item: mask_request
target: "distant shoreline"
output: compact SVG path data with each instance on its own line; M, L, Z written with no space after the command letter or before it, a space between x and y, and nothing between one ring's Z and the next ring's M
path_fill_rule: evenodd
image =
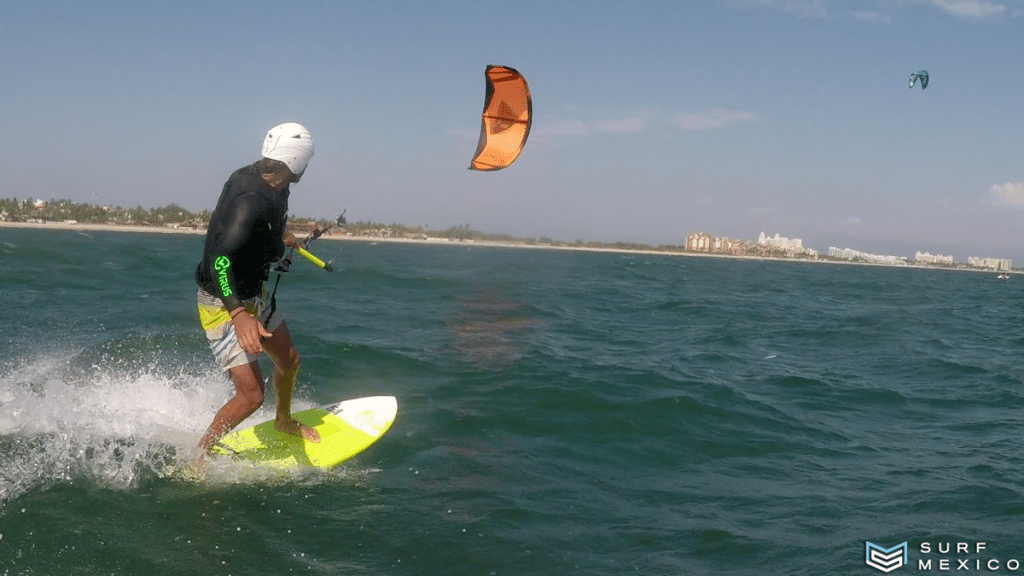
M503 242L476 240L453 240L429 237L425 239L387 238L360 236L325 235L319 239L324 240L442 245L473 247L513 248L566 251L670 256L799 263L849 265L891 268L999 274L998 270L971 268L951 268L911 264L901 265L816 259L784 258L670 251L651 249L631 249L557 245L549 244L531 244L516 242ZM206 230L184 228L56 222L0 222L0 228L25 228L57 230L128 232L140 233L205 235ZM1022 272L1009 271L1013 276Z
M52 222L0 222L0 228L29 228L59 230L98 231L127 232L170 233L179 234L193 234L200 235L205 234L205 230L186 228L156 227L146 226L118 225L82 223Z

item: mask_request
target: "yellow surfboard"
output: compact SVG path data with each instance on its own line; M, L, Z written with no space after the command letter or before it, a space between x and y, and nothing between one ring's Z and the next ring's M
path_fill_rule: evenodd
M318 443L308 442L299 437L276 431L271 420L234 432L221 439L214 447L213 453L228 456L282 469L301 467L330 468L361 452L378 440L390 428L397 414L397 400L389 395L348 400L303 411L293 414L293 418L301 423L316 429L322 440Z

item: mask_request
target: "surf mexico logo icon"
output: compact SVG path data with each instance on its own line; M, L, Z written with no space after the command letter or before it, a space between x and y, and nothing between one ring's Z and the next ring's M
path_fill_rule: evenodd
M882 572L887 573L897 569L907 564L907 541L890 548L884 548L870 542L866 542L865 552L866 558L866 564Z

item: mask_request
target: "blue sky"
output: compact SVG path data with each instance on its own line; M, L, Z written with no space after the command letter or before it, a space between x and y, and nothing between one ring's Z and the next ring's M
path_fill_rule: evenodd
M804 245L821 251L833 246L911 257L916 250L955 255L1011 258L1024 265L1024 0L724 0L716 2L478 1L410 2L7 2L0 26L0 154L5 160L5 197L68 198L78 202L151 207L176 203L193 211L212 207L229 172L258 158L265 131L279 122L296 121L310 128L318 149L302 182L293 188L291 211L296 215L332 218L346 208L348 218L441 229L459 225L522 237L680 245L691 231L754 240L760 232L804 239ZM520 158L507 170L485 173L466 170L477 142L486 64L512 65L528 79L534 99L534 129ZM932 77L927 90L906 88L909 74L923 67Z

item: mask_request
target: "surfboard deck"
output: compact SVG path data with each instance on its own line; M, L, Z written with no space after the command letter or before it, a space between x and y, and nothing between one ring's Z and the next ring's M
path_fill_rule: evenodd
M397 414L397 399L391 396L377 396L342 401L295 413L292 418L317 430L322 440L318 443L308 442L300 437L275 431L273 419L233 432L220 440L213 448L213 453L281 469L304 467L331 468L363 451L383 436L393 423Z

